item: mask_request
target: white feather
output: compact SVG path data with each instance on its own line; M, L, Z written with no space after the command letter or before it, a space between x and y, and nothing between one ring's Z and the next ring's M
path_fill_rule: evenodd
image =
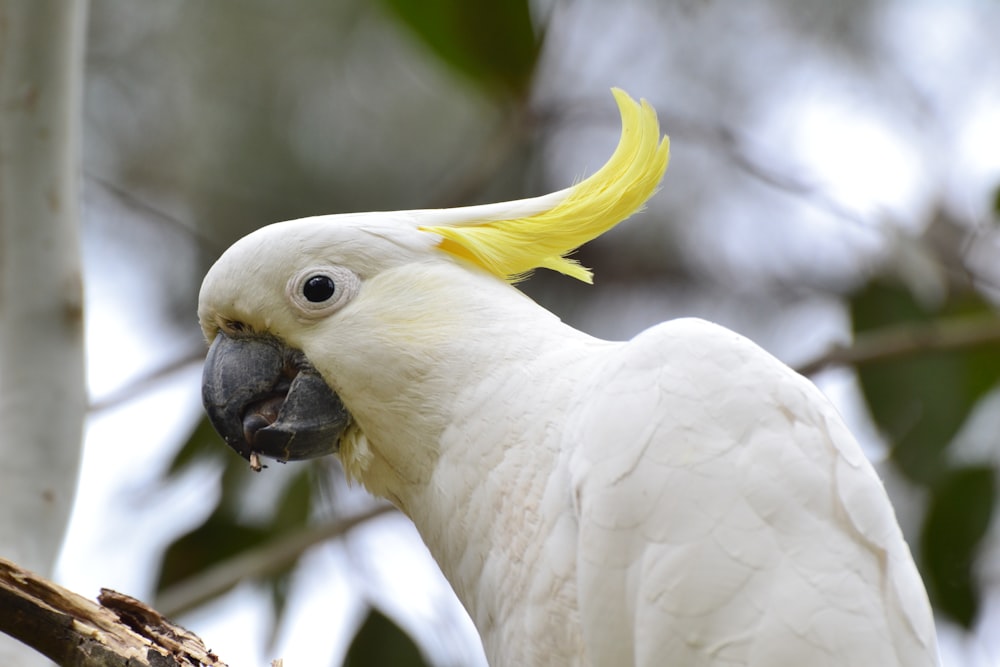
M208 336L224 321L238 319L255 331L266 331L304 352L351 411L358 430L340 444L345 466L374 493L390 499L410 516L481 633L487 655L494 667L631 665L813 667L840 665L882 667L935 665L937 653L930 605L881 483L837 414L812 384L739 335L699 320L679 320L656 326L627 343L609 343L578 333L497 278L433 249L434 237L415 230L434 212L346 215L274 225L239 242L215 266L203 285L200 314ZM318 262L347 267L362 277L354 300L326 319L304 321L284 295L287 278Z
M809 383L741 336L699 320L678 320L655 327L609 355L605 366L593 376L578 420L569 432L570 464L580 523L578 570L580 612L588 655L596 665L832 665L909 666L937 664L937 651L930 607L884 489L864 455L826 399Z

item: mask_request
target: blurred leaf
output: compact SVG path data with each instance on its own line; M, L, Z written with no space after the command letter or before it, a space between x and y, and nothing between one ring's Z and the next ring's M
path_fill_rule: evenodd
M200 461L212 459L223 459L227 453L239 458L225 443L208 420L207 416L203 415L190 436L174 457L168 470L168 476L173 476L181 472L188 466Z
M388 618L376 609L372 609L364 623L356 635L349 649L344 663L344 667L371 667L378 666L409 667L426 667L427 664L414 641Z
M1000 356L995 346L981 346L958 351L936 352L860 365L857 370L864 395L874 420L891 441L893 461L908 478L923 485L933 484L947 469L945 455L947 448L978 401L1000 382ZM860 335L867 331L909 323L924 324L939 318L989 313L993 310L975 294L964 294L961 299L953 299L937 310L923 307L903 288L873 283L852 297L850 305L855 333Z
M175 478L184 473L187 467L200 462L214 461L222 466L221 495L213 512L217 512L223 506L231 510L230 514L235 514L241 501L241 494L255 479L256 474L251 471L248 463L232 450L217 433L205 415L196 426L191 435L172 460L167 472L167 478Z
M283 627L288 607L289 593L291 592L292 570L288 569L268 579L268 589L273 619L270 626L266 644L269 650L273 649L277 641L279 631Z
M310 519L312 504L312 493L311 466L303 465L284 489L271 522L271 535L279 535L306 525ZM291 567L289 569L271 578L269 582L270 599L274 621L271 626L271 634L267 643L271 646L277 638L277 633L284 621L291 579Z
M207 570L250 549L272 542L283 534L300 529L309 522L312 507L311 466L301 466L287 482L268 516L249 524L241 510L247 493L253 493L253 485L263 481L249 469L247 462L230 450L216 433L206 418L201 420L188 440L173 460L169 474L176 476L195 461L217 459L222 468L218 501L209 517L200 525L174 541L166 550L159 573L156 590L160 592L190 577L202 574ZM272 630L277 628L284 613L290 567L266 579L276 620Z
M540 40L531 21L529 1L525 0L484 0L478 3L465 0L383 0L383 4L421 39L445 64L489 89L499 89L518 98L526 96L540 50Z
M311 514L313 485L311 473L313 468L309 465L301 465L294 476L286 485L279 499L271 524L273 529L277 532L286 532L291 529L296 529L307 524Z
M920 539L920 553L929 594L935 607L968 629L972 626L978 612L980 603L980 592L974 581L973 565L980 543L988 528L996 498L995 470L988 465L951 470L934 488Z
M240 524L227 515L217 512L209 517L203 524L174 541L165 552L155 589L159 592L183 580L239 553L266 541L271 534L269 530Z
M257 477L239 457L234 456L236 463L227 466L223 473L223 492L214 511L202 524L173 542L166 550L159 575L157 592L186 578L202 572L227 559L247 550L275 540L283 534L298 530L308 523L311 512L311 483L309 466L304 466L286 485L268 521L261 525L251 525L239 519L239 507L244 487ZM274 586L282 585L280 573L270 584ZM276 601L283 601L284 595L279 591L274 591Z

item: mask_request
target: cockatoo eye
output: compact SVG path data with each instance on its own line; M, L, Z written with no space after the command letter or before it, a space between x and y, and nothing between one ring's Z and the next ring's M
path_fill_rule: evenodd
M353 272L343 267L335 266L313 266L305 269L296 274L288 283L285 293L301 315L311 318L316 318L328 315L345 305L357 292L360 286L360 278Z
M328 275L319 274L311 277L307 279L303 286L303 294L307 300L313 303L321 303L326 301L333 297L335 293L336 286L332 278Z

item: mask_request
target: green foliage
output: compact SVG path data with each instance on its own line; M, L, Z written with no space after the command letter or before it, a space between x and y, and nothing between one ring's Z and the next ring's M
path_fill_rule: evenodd
M980 607L980 592L973 576L973 566L978 547L987 532L996 498L996 471L990 466L971 466L950 470L933 490L931 504L925 517L920 543L920 553L929 594L934 606L966 628L971 628Z
M927 351L858 365L857 370L862 390L873 419L890 442L892 463L912 482L927 489L930 504L919 535L918 562L934 607L968 629L973 625L980 607L980 588L975 580L974 567L978 551L991 519L996 499L995 469L990 465L958 466L948 449L981 399L1000 384L1000 352L994 344L943 351ZM945 319L994 316L992 306L971 291L950 298L936 308L922 305L904 288L873 283L852 297L850 304L856 334L861 337L867 332L893 330L905 340L906 327L933 327ZM911 329L910 337L919 335Z
M858 370L861 387L875 421L891 443L893 461L909 479L923 485L933 484L945 471L947 448L980 399L1000 383L1000 354L995 346L983 346L956 351L933 352L861 365ZM927 325L944 318L992 314L990 306L978 296L968 293L948 301L937 308L922 306L906 289L873 282L851 298L850 307L856 334L903 325Z
M225 464L231 458L232 452L220 439L207 417L203 415L188 439L174 457L168 469L168 475L172 476L180 473L188 467L202 461L215 460Z
M243 500L262 479L250 470L248 464L225 445L205 417L197 426L192 435L175 457L171 465L171 474L178 474L188 466L200 461L214 461L222 466L221 493L214 509L205 521L174 541L165 552L157 579L156 590L160 593L172 586L250 550L270 543L305 526L311 514L311 467L302 465L285 483L273 506L265 516L249 516L243 510ZM285 610L285 599L291 566L277 572L263 582L267 585L275 615L280 620Z
M379 665L398 667L425 667L427 664L415 643L387 617L377 610L373 608L352 642L344 663L345 667L363 667Z
M158 593L163 590L268 540L269 534L268 529L243 525L222 513L215 511L205 522L177 539L169 546L164 555L156 586Z
M485 0L477 3L464 0L383 0L383 4L405 25L447 66L484 88L522 98L526 95L537 63L541 41L531 21L530 4L527 0Z
M209 462L222 467L221 493L212 512L202 523L178 538L167 548L160 566L156 587L159 593L250 551L276 542L302 529L309 523L315 505L326 490L312 481L315 465L303 464L286 469L290 472L273 504L263 516L255 516L243 511L248 494L254 494L269 479L250 470L248 463L226 446L204 417L170 465L170 475L182 474L192 464ZM355 638L348 655L348 663L357 667L367 665L393 665L422 667L426 664L412 640L397 626L379 612L373 610ZM271 601L274 618L271 631L277 631L287 610L288 585L296 563L290 564L257 581L265 586Z

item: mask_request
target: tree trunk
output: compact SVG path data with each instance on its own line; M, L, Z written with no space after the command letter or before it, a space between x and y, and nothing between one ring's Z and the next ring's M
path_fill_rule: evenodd
M50 575L64 534L77 481L86 400L84 367L82 284L78 234L79 131L87 1L83 0L0 0L0 425L0 554L40 573ZM19 652L21 646L8 642L0 645L0 664L44 664Z

